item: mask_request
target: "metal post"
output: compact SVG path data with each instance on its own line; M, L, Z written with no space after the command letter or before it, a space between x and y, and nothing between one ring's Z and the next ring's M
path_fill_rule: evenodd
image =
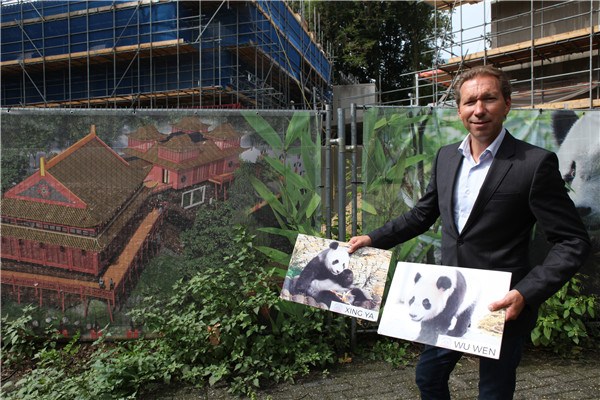
M414 74L415 80L415 105L419 105L420 90L419 85L419 74L417 73ZM436 74L436 80L437 78L437 72Z
M338 197L338 240L344 242L346 241L346 222L345 213L346 193L345 170L345 117L343 108L338 108L338 136L337 140L338 148L338 169L337 173ZM356 345L356 320L352 318L351 325L351 331L350 340L351 350L354 350Z
M594 12L593 5L593 1L590 1L590 16L589 14L590 22L590 26L589 49L589 104L588 106L590 109L593 108L593 49L594 33L593 10ZM600 13L599 16L600 19Z
M534 95L534 91L535 87L534 86L535 82L534 71L535 37L534 24L535 20L534 15L534 1L532 0L530 2L530 38L531 42L530 55L530 74L531 78L530 83L530 107L533 108L535 102Z
M352 209L352 233L351 231L352 236L356 236L357 232L357 216L358 212L357 208L358 198L358 181L357 174L358 176L357 145L357 108L355 103L350 103L351 123L351 161L352 159L351 167Z
M338 148L338 169L337 173L338 197L338 240L345 242L346 240L345 224L346 226L345 215L346 192L345 183L345 123L344 108L338 108L338 136L337 140Z
M327 103L326 107L325 122L326 126L325 139L325 185L324 189L325 213L326 233L326 237L330 239L331 237L332 212L331 207L331 132L332 112L331 105Z

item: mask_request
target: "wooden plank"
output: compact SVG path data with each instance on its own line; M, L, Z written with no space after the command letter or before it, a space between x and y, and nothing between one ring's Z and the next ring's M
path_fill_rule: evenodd
M2 23L0 27L9 27L22 24L32 24L57 20L88 15L105 12L110 12L114 10L121 10L131 8L135 8L139 6L147 5L153 2L153 0L140 0L120 4L73 11L64 13L49 15L26 19L21 21L14 21ZM167 0L160 0L160 2L167 2Z
M454 64L469 61L474 61L485 57L490 58L490 57L514 53L525 50L529 51L533 45L534 48L555 44L558 42L566 42L578 39L588 39L591 34L600 32L600 25L597 25L592 28L585 28L560 34L553 35L532 40L529 40L509 45L493 48L487 50L469 54L463 57L454 57L448 60L447 64Z
M49 63L64 61L71 61L92 58L98 58L104 56L108 56L130 53L162 49L185 45L183 47L185 51L190 51L196 49L192 46L186 45L183 39L175 39L166 41L152 42L123 46L113 47L101 49L54 55L43 57L38 57L20 60L12 60L0 62L0 67L4 68L12 66L20 66L22 62L25 66L44 62ZM113 61L109 59L108 61Z
M423 2L439 10L451 10L457 7L467 4L476 4L481 2L483 0L423 0Z
M600 99L593 99L590 105L590 99L577 99L575 100L561 101L550 103L546 103L536 104L532 107L519 107L523 109L527 108L544 109L581 109L600 108Z

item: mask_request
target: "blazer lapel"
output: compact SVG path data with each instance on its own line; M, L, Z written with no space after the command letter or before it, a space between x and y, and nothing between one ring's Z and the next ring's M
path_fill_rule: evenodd
M516 140L507 131L503 141L500 146L481 188L472 210L464 227L462 233L466 232L477 219L504 178L512 166L511 159L515 152Z

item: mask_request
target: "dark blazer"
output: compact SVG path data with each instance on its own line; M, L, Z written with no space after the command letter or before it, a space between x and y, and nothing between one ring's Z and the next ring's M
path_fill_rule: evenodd
M529 330L535 322L538 306L563 286L583 264L590 248L590 240L573 203L569 197L558 167L558 159L554 153L516 139L507 132L494 159L466 224L459 235L454 221L453 200L454 187L462 159L457 143L442 147L436 156L430 182L424 195L413 209L370 233L373 246L387 249L425 232L441 215L442 223L442 265L499 270L512 272L511 288L515 288L524 296L527 305L515 324ZM537 229L542 229L551 247L543 263L539 265L530 265L529 250L533 226L537 223Z

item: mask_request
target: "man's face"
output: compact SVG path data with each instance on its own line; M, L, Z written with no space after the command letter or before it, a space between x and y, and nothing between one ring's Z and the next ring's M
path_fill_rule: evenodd
M511 103L511 99L505 99L502 94L499 80L493 76L489 75L479 75L474 78L463 83L460 89L461 100L458 106L458 113L465 127L471 134L474 139L481 142L489 145L497 137L501 130L503 122L510 109Z

